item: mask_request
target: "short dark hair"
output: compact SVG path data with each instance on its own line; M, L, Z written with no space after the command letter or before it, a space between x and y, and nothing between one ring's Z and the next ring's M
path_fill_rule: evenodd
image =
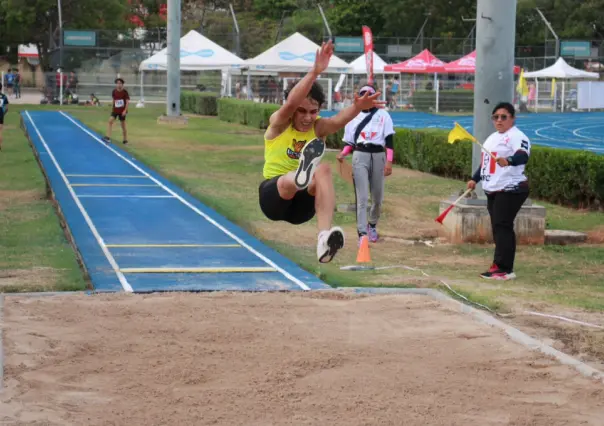
M118 82L118 81L122 83L123 84L125 84L124 80L122 78L118 78L115 80L115 84L119 83Z
M315 81L312 85L307 97L314 100L318 103L320 108L324 104L326 100L324 92L322 87L319 83ZM286 101L291 91L300 80L296 80L284 93L285 99Z
M513 105L511 103L507 102L499 102L494 108L491 114L495 114L496 110L503 109L507 110L511 117L515 117L515 109Z

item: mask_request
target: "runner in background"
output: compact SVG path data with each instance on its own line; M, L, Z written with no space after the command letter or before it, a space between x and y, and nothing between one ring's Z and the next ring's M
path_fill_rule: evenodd
M497 131L490 135L483 146L496 157L496 161L490 156L483 152L481 164L468 183L468 188L474 189L477 183L482 181L482 187L487 197L489 211L495 245L495 250L493 264L489 270L481 274L484 279L507 280L515 278L514 267L516 248L516 238L514 228L514 223L516 216L529 195L529 187L527 178L524 173L530 154L530 142L527 136L515 126L515 108L510 104L505 102L499 104L494 108L492 118Z
M6 114L8 111L8 106L9 102L8 98L2 91L3 86L1 82L0 83L0 150L2 149L3 137L3 132L4 118Z
M342 162L347 155L353 152L352 164L356 203L357 230L360 244L363 238L369 238L369 242L377 242L378 238L377 226L381 213L384 189L384 178L392 173L394 125L390 115L382 109L374 107L362 111L350 122L346 126L343 140L346 145L337 157L338 161ZM373 96L377 91L375 86L367 84L360 88L359 96L363 96L367 93ZM372 206L368 219L367 212L370 193L372 201Z
M107 134L104 138L105 143L109 143L111 140L112 127L115 119L120 119L123 136L123 144L128 144L127 136L126 117L130 100L129 94L124 88L124 80L118 77L115 81L116 87L112 93L113 106L111 115L109 121Z

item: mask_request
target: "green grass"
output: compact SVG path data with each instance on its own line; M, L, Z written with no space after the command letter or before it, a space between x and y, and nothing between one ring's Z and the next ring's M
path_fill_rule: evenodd
M5 121L3 149L0 153L0 250L0 292L84 290L86 285L74 253L64 234L54 207L47 197L45 181L26 138L19 127L18 107L12 104Z
M352 264L356 262L355 219L354 214L335 213L335 222L344 228L348 237L347 247L332 264L318 265L315 254L316 221L297 227L271 222L265 219L258 206L257 189L262 177L263 153L262 132L248 127L222 122L215 118L191 118L187 127L174 127L156 124L157 117L165 111L163 107L148 106L144 109L133 109L128 119L130 144L126 148L133 155L229 219L256 235L267 244L295 261L307 270L334 286L381 286L398 287L421 286L442 287L438 280L443 279L470 299L499 310L506 310L510 303L542 302L594 310L604 310L604 291L601 275L604 270L604 246L518 246L516 269L519 279L505 284L484 283L476 275L489 266L493 251L492 245L464 245L428 247L386 243L371 247L373 264L377 266L402 264L423 269L431 278L423 277L421 273L398 268L380 271L354 272L341 271L339 266ZM421 236L422 229L435 230L433 218L438 214L438 200L458 191L465 186L462 182L419 173L403 174L396 172L387 182L382 228L407 238ZM588 232L604 228L604 214L578 211L533 200L547 208L547 228L576 230ZM108 108L66 107L70 112L96 131L104 134L108 115ZM336 176L335 183L339 203L353 203L355 198L350 185ZM114 127L114 141L121 141L120 128ZM329 152L324 160L335 164L335 154ZM15 185L23 184L19 178L13 178ZM38 174L38 185L43 185Z
M162 126L154 123L164 108L152 108L134 111L129 119L131 144L126 148L140 159L231 220L258 235L269 245L332 285L339 286L388 286L407 287L413 285L439 286L437 277L453 281L454 288L471 299L498 309L504 309L511 298L521 301L541 301L596 310L604 308L603 290L599 273L604 267L604 248L589 246L565 247L519 246L517 258L517 272L521 279L500 286L487 285L476 278L478 273L487 267L492 256L493 246L471 245L430 247L389 246L386 252L378 246L371 250L375 266L403 264L424 269L433 279L423 278L420 273L399 269L353 273L339 270L339 266L356 263L356 246L354 239L354 214L336 214L335 222L344 227L349 238L348 248L330 265L318 265L314 254L315 220L300 227L304 235L298 248L287 236L293 228L271 223L264 218L257 204L257 187L260 182L263 161L262 132L244 126L224 123L212 118L192 118L186 128ZM384 228L409 233L411 229L398 229L400 216L409 216L418 223L429 224L438 213L438 199L463 189L463 182L422 174L412 177L392 178L387 181L386 208L384 214ZM604 226L604 218L600 213L582 212L537 201L547 207L548 228L588 231ZM95 114L75 108L73 113L96 130L104 132L107 113ZM335 183L339 203L354 202L352 187L336 176ZM410 206L404 212L387 204L394 199ZM334 163L334 153L328 153L325 160Z

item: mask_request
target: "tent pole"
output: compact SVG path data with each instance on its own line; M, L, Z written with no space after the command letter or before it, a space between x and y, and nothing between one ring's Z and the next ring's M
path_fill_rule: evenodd
M143 105L144 103L144 72L145 71L141 70L140 83L141 102Z

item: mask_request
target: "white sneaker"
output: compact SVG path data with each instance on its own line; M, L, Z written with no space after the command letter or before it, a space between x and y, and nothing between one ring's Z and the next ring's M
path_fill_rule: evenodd
M325 151L325 143L322 139L315 138L307 143L303 148L300 154L299 162L299 166L295 176L295 184L299 190L305 189L311 182L315 171Z
M328 231L323 231L318 235L317 256L320 263L329 263L333 258L339 249L340 250L344 245L344 235L343 230L339 227L333 227Z

